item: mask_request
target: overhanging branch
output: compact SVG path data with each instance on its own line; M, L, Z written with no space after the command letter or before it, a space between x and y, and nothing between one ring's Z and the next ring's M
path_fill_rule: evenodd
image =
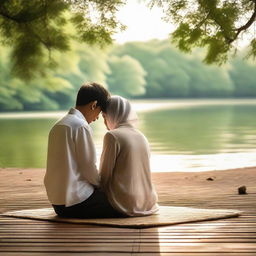
M237 39L237 38L242 31L246 30L255 22L256 18L256 0L252 0L254 3L254 10L250 18L247 22L247 23L242 26L241 27L237 29L237 31L235 35L232 39L228 38L230 39L227 39L229 43L230 44Z
M38 11L33 13L33 15L26 15L26 12L21 10L18 14L14 15L11 15L7 13L9 12L4 9L6 8L1 7L0 10L0 16L4 17L5 18L13 21L17 23L24 23L31 22L35 20L40 18L44 14L44 10L43 8L38 10Z

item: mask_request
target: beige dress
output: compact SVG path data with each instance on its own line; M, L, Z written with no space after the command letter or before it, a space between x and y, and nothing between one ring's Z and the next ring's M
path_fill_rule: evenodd
M132 126L128 124L123 124L117 128L107 132L104 138L103 151L101 157L100 169L101 185L113 207L119 211L129 216L140 216L152 214L158 210L157 199L157 194L151 182L150 163L150 155L149 146L147 140L143 134Z

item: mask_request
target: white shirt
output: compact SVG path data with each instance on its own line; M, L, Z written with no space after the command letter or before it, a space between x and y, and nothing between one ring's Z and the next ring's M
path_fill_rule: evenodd
M113 207L121 212L131 216L135 216L150 215L158 210L157 199L157 194L151 181L150 162L150 152L148 142L144 135L141 132L129 125L122 125L115 129L107 132L104 138L103 151L101 157L100 169L101 181L101 185Z
M98 186L99 184L99 175L96 166L96 153L91 134L91 129L83 115L79 110L72 108L66 116L65 116L54 125L49 134L48 146L47 167L44 182L49 200L52 204L70 206L80 203L90 197L94 190L93 185Z

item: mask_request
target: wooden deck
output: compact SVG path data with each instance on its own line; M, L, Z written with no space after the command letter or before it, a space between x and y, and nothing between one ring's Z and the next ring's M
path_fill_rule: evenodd
M153 174L153 179L159 194L159 200L161 205L185 206L211 208L230 208L242 210L244 214L238 218L234 218L154 228L142 229L131 229L104 227L89 225L70 224L12 218L0 216L0 254L5 256L14 255L85 255L168 255L199 256L203 255L210 256L215 255L256 256L256 168L249 169L210 173L194 173L178 174L166 173ZM42 182L44 170L21 170L17 169L9 170L0 169L0 211L14 210L49 207ZM237 195L237 187L241 185L247 185L248 195ZM214 181L207 181L207 177L213 177Z

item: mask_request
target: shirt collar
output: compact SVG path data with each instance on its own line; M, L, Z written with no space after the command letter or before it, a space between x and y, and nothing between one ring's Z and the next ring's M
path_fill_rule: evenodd
M72 114L77 116L78 118L83 119L88 125L88 123L84 116L78 109L72 108L71 108L68 113L68 114Z

